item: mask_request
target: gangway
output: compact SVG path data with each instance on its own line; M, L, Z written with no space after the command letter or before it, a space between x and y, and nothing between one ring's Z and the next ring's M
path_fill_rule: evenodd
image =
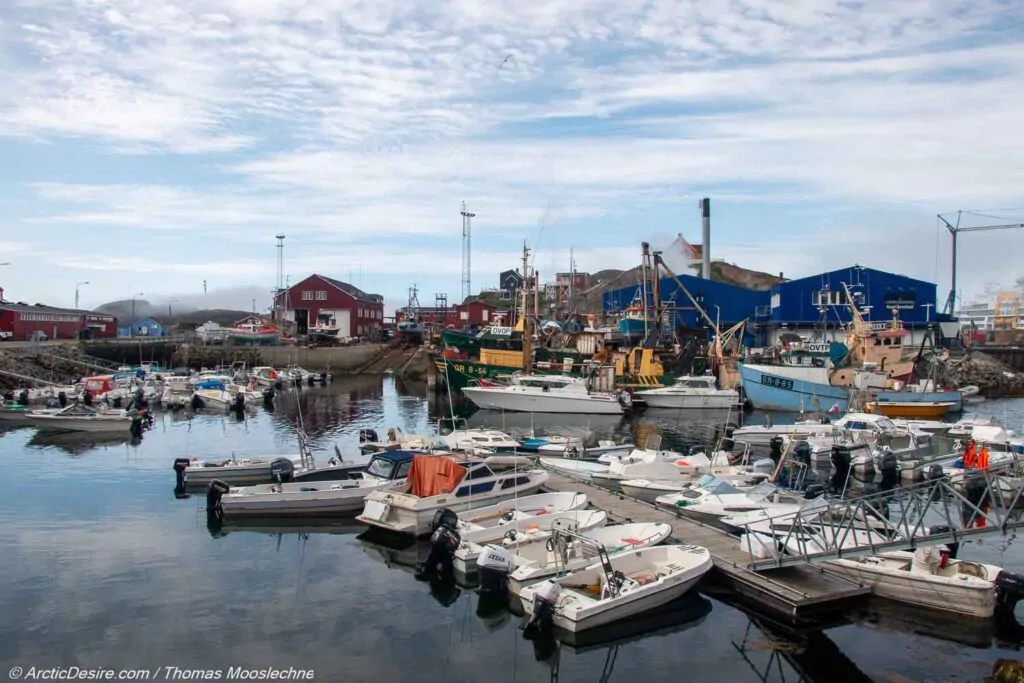
M1005 535L1024 525L1024 510L1020 509L1024 493L1024 477L1004 475L1019 472L1019 464L1015 456L1010 462L984 470L964 470L962 478L956 482L945 476L856 498L829 502L819 499L812 501L796 513L782 514L747 523L740 538L741 548L750 554L749 570L757 571L873 554L886 551L955 543L981 536Z

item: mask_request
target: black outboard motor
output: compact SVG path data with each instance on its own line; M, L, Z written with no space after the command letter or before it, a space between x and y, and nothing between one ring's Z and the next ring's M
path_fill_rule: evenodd
M194 411L201 409L204 405L203 401L198 395L194 394L193 395L190 402L191 407Z
M795 461L800 462L810 467L811 462L812 446L806 441L799 441L793 448L792 454Z
M845 473L850 469L852 460L850 447L845 445L837 445L832 446L830 458L833 466L838 470L842 471L845 479Z
M59 405L62 408L67 406L68 399L65 391L60 391L57 396Z
M883 473L890 472L896 472L898 469L898 461L896 456L889 448L885 448L876 458L876 462L878 470Z
M132 398L133 404L137 407L145 407L148 403L141 388L135 391Z
M176 481L175 490L184 490L187 484L187 470L191 463L191 461L187 458L176 458L174 461L173 468L175 472Z
M379 437L376 431L368 428L364 428L359 430L359 442L362 443L371 442L375 443L380 441Z
M453 557L461 542L461 538L456 529L458 519L456 514L448 508L436 511L432 525L434 530L430 540L431 545L427 560L418 567L415 575L417 579L423 580L436 579L447 579L453 577L454 572Z
M476 561L479 575L481 601L486 595L488 599L503 600L507 603L508 591L508 577L511 570L511 555L504 547L496 545L486 545Z
M550 639L553 627L553 619L557 602L561 589L557 583L548 580L536 585L532 605L532 613L524 629L524 638L528 640Z
M141 437L144 430L144 416L140 414L136 414L131 418L130 429L130 433L132 437L137 439Z
M263 399L264 403L268 403L272 402L275 396L275 391L273 387L266 387L263 392Z
M29 393L27 389L23 389L18 393L17 403L22 406L27 406L29 403Z
M111 404L113 408L121 408L122 406L122 398L119 396L112 399Z
M723 437L721 441L721 450L731 453L735 448L735 441L733 437L736 428L730 425L725 429Z
M1024 629L1015 615L1015 609L1019 601L1024 598L1024 576L1004 570L998 574L995 582L996 592L996 600L995 615L998 625L1001 629L1010 631L1018 640L1024 634Z
M90 390L86 389L83 393L82 398L84 405L89 406L93 406L93 395Z
M286 458L276 458L270 463L271 477L274 481L281 482L288 482L293 479L295 467L293 460Z
M307 378L307 382L309 386L314 386L315 384L316 379L316 375L312 374L309 374Z
M777 468L782 456L784 439L780 436L774 436L769 443L770 452L769 456Z
M239 412L244 410L245 404L245 399L244 395L240 393L236 393L233 397L231 407L233 411Z
M215 480L210 483L206 496L207 506L207 515L208 519L212 517L219 520L223 517L223 511L221 503L222 496L230 491L230 486L226 483L220 480Z
M820 484L812 484L805 489L804 498L808 500L818 498L826 493L826 487Z

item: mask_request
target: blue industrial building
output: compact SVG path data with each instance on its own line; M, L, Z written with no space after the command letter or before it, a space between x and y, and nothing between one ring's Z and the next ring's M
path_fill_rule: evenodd
M866 318L875 322L890 321L895 310L904 326L912 330L922 330L936 321L936 285L905 276L856 266L780 283L765 292L680 274L679 280L713 319L717 318L723 328L747 319L749 329L759 344L772 345L783 332L803 334L822 327L837 331L851 319L846 304L844 285L849 286ZM703 327L703 319L672 277L660 281L662 302L667 302L673 326ZM605 293L604 313L619 313L638 300L639 285Z
M151 318L144 318L137 321L130 327L123 327L118 329L118 335L124 337L136 336L137 337L160 337L168 335L166 327L157 321Z

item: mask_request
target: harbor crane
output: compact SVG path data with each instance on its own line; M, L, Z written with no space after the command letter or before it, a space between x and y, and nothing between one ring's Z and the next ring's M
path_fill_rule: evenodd
M955 302L957 287L958 250L958 237L959 233L1017 229L1024 228L1024 222L966 226L961 224L964 214L970 215L987 216L987 214L971 211L959 210L954 214L937 214L938 219L949 231L951 235L952 256L951 263L951 288L945 305L944 312L950 315L955 314Z

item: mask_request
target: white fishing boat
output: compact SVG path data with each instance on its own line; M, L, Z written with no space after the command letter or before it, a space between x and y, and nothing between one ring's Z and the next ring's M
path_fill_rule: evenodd
M547 480L549 475L542 470L517 470L495 473L484 462L467 460L449 455L418 455L414 458L412 468L404 491L375 491L368 496L362 513L358 519L372 526L404 535L423 536L433 532L435 514L446 508L459 513L537 491Z
M460 515L456 528L463 540L468 542L487 543L515 533L539 527L540 518L549 517L557 513L579 511L588 505L587 495L581 493L567 492L555 492L518 497L480 508L473 509Z
M600 473L607 472L611 468L609 464L584 460L556 457L539 457L538 464L542 467L561 474L579 478L590 478L596 473Z
M577 531L578 539L568 535L555 535L556 541L550 545L555 549L549 550L546 540L542 542L533 540L503 543L502 550L512 553L510 560L511 570L508 579L509 590L514 595L519 595L523 587L548 578L562 572L573 572L593 564L597 559L593 544L600 544L611 557L623 552L657 545L665 541L672 533L672 526L666 523L647 523L641 522L607 526Z
M641 399L651 408L686 409L729 409L740 405L740 395L735 389L718 389L716 377L710 375L704 376L686 376L677 378L674 385L635 392L636 398Z
M233 454L230 458L221 460L204 460L197 457L175 458L173 467L179 478L179 484L206 485L216 480L229 484L257 483L274 480L290 480L293 473L302 469L303 461L302 455L275 455L240 457Z
M47 430L94 432L120 432L129 433L133 419L126 411L120 410L104 411L78 404L71 404L62 409L52 410L34 410L26 413L25 418L40 429Z
M255 380L258 385L266 387L278 386L283 383L284 379L280 373L272 367L266 366L258 366L253 368L250 377Z
M544 413L583 414L623 414L630 405L629 396L623 392L611 393L591 391L587 379L560 375L517 375L511 378L510 384L503 386L486 386L466 387L462 389L463 394L478 407L484 409Z
M555 626L574 633L638 615L681 596L691 589L713 565L709 550L698 546L662 545L619 553L613 557L603 556L599 562L565 576L546 580L523 588L520 595L524 610L531 616L530 625L548 620Z
M184 376L167 376L164 381L161 399L163 406L167 408L176 409L184 408L190 404L191 398L194 392L191 379Z
M971 438L975 427L991 427L1002 428L1003 424L996 418L990 417L968 417L959 420L948 426L947 434L950 438L957 439L964 439Z
M225 515L317 515L355 513L362 510L366 495L372 491L389 490L403 486L412 464L414 453L406 451L389 451L374 455L363 471L352 474L351 478L331 481L277 483L235 488L221 494L219 500Z
M222 388L209 387L205 388L198 388L194 391L192 399L194 406L196 403L200 407L208 407L213 408L230 406L234 400L234 396L221 385Z
M326 373L310 371L298 366L290 365L281 373L294 383L305 384L313 384L324 383L327 377Z
M945 557L937 547L919 548L916 552L896 551L881 553L877 555L830 561L824 565L829 571L871 587L875 595L905 603L972 617L989 618L993 616L997 602L997 581L1003 570L997 566Z
M607 522L607 513L603 511L579 509L559 512L532 520L527 524L522 524L516 529L510 529L500 536L485 534L475 534L461 535L461 541L453 557L454 569L464 574L470 574L476 566L478 557L487 544L501 542L502 546L510 547L522 544L537 543L543 544L557 530L581 533L604 526Z

